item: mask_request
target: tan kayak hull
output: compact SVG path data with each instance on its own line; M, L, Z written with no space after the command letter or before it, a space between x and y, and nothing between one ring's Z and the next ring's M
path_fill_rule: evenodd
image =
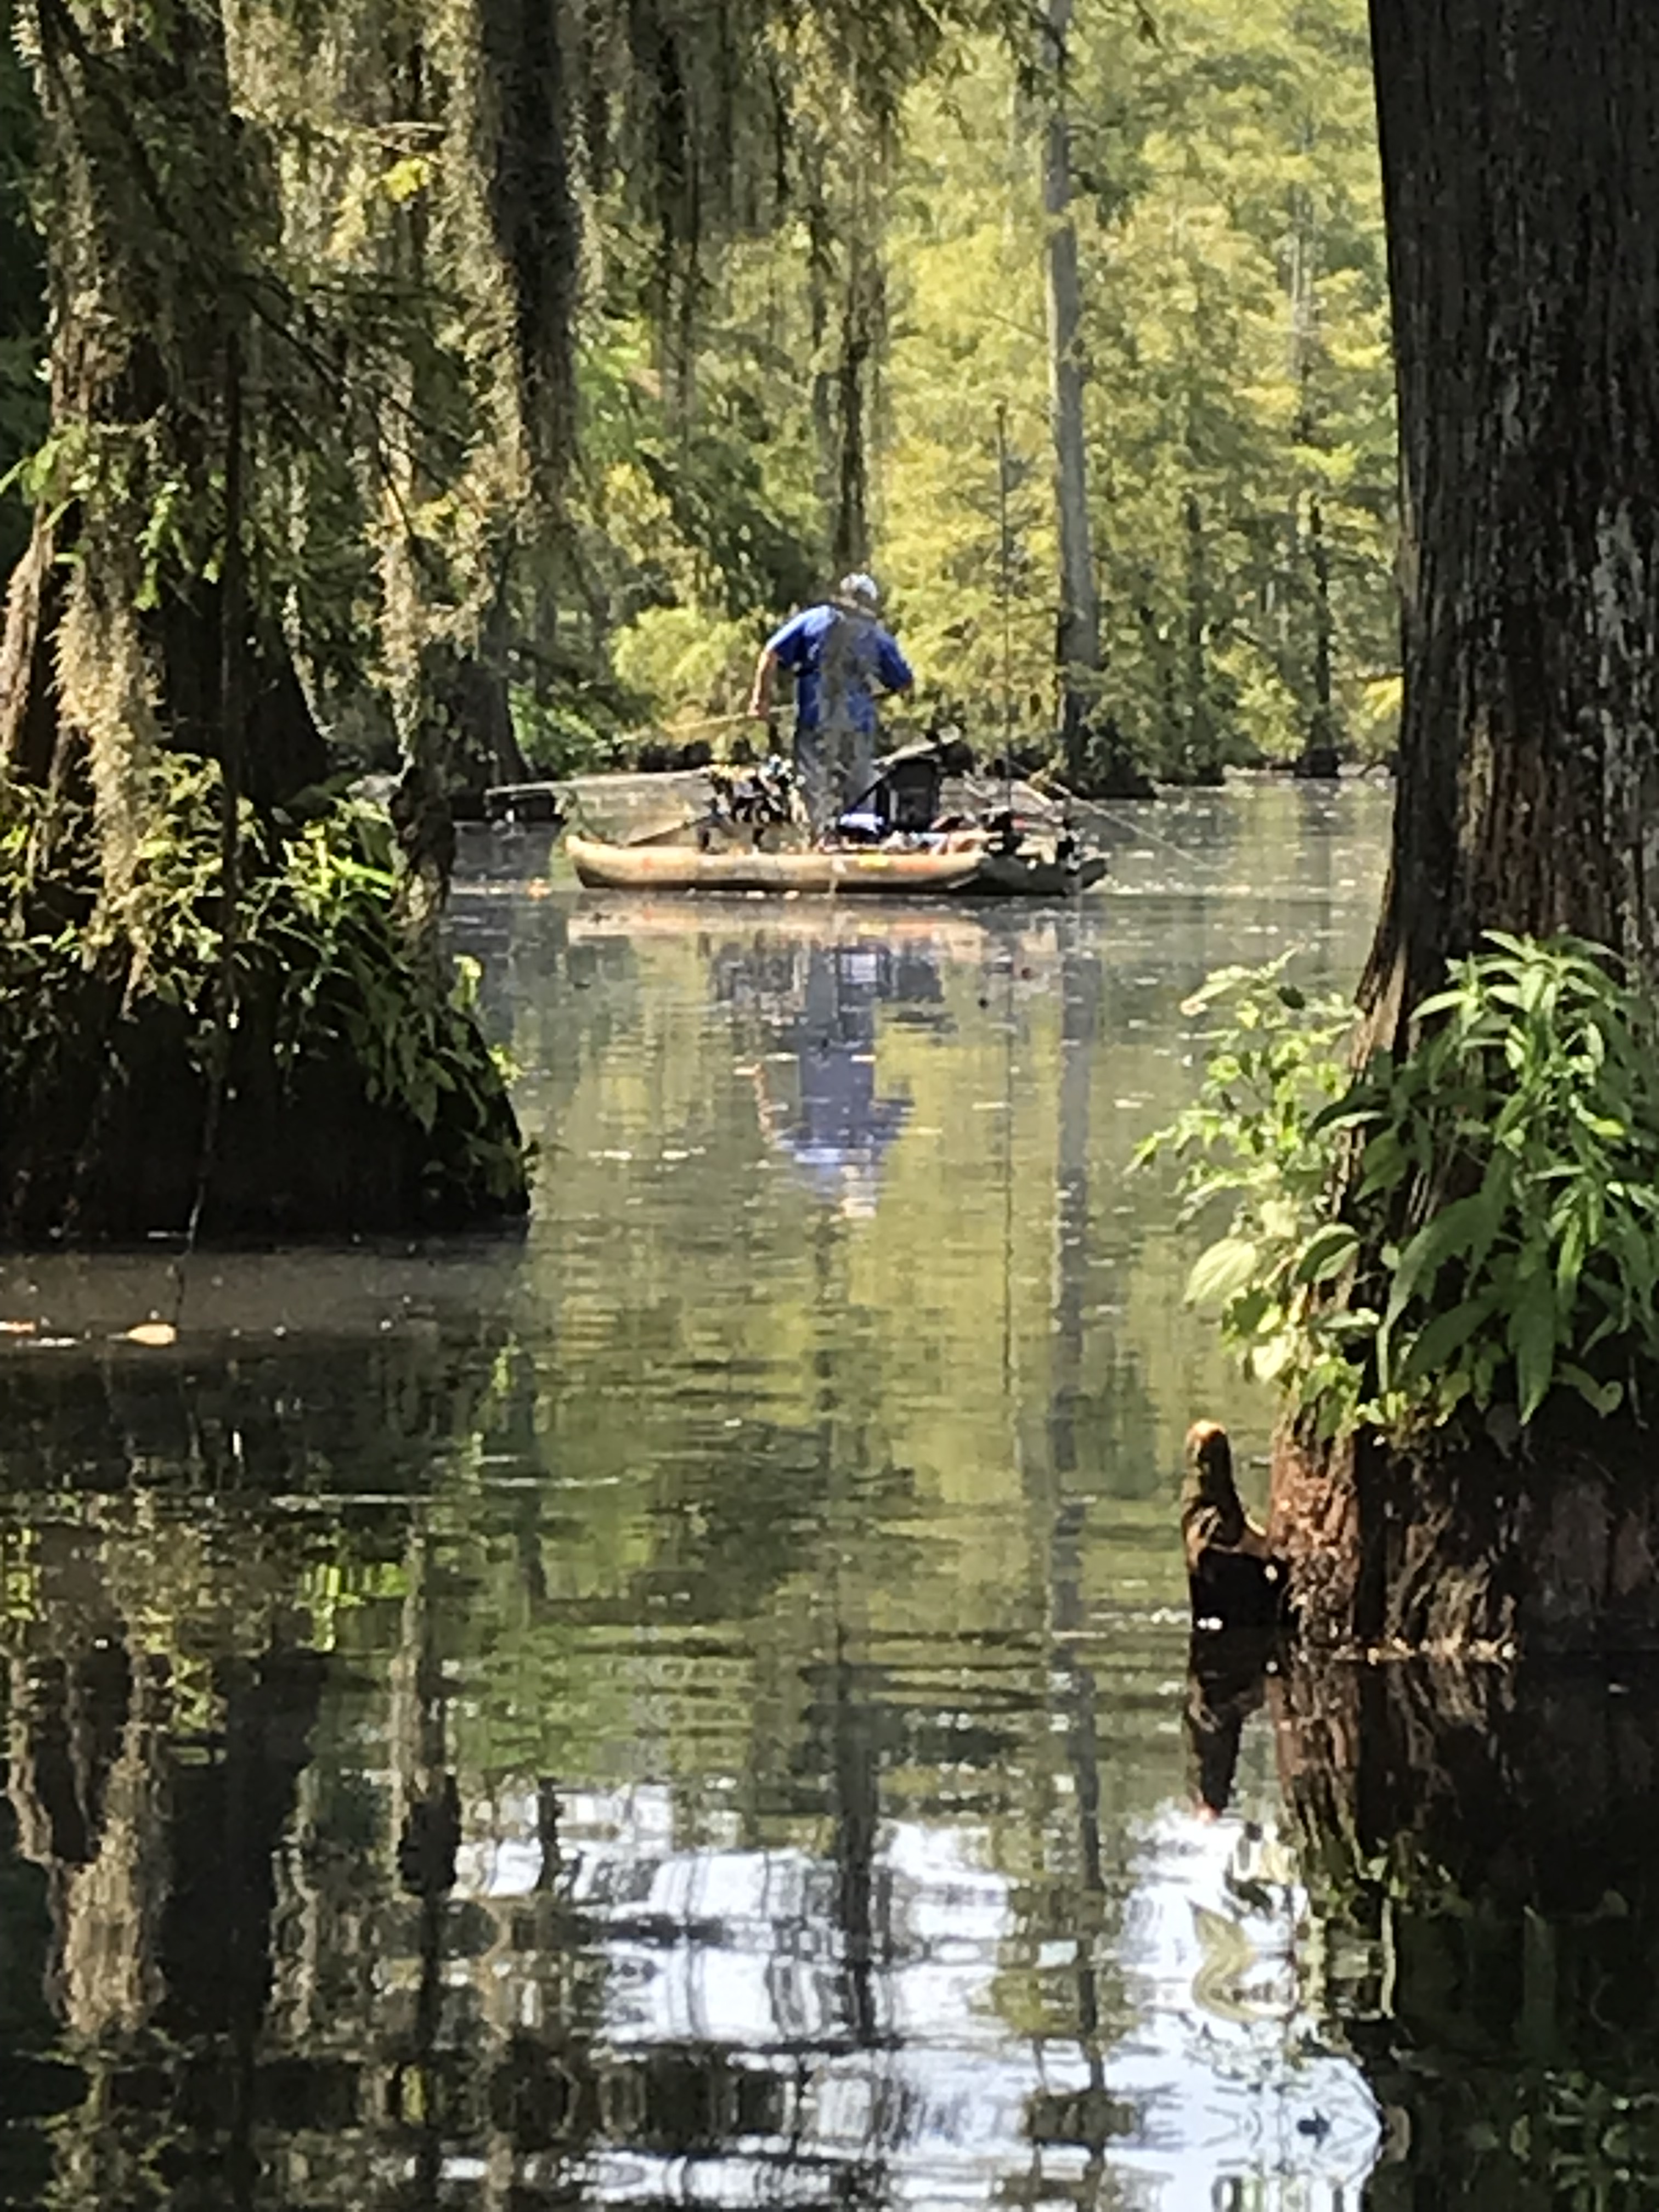
M598 889L848 896L1063 896L1099 878L1101 862L1067 865L1024 855L994 854L981 849L939 852L705 852L695 847L660 846L623 847L569 834L564 842L582 885Z

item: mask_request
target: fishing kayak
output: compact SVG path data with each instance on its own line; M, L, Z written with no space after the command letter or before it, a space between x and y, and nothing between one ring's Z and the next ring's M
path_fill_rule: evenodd
M994 851L981 844L908 849L858 848L806 851L710 850L666 844L623 846L569 834L564 841L581 884L589 888L620 890L892 896L1062 897L1086 889L1105 874L1105 861L1097 855Z

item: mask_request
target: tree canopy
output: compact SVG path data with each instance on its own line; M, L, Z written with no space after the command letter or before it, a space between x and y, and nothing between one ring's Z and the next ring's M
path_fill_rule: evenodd
M731 738L738 670L770 622L854 562L878 564L934 708L993 742L1006 720L1038 742L1056 720L1057 544L1045 425L1049 364L1042 312L1044 46L1019 12L988 0L904 7L541 6L528 0L360 1L323 15L295 0L181 0L142 11L28 0L0 85L7 125L0 220L26 246L31 205L51 250L54 426L7 505L15 554L22 499L77 516L73 637L60 703L76 725L173 718L151 639L123 648L120 625L216 576L223 550L228 345L237 349L243 587L341 765L412 758L435 781L489 781L521 745L550 767L606 761L641 731ZM1096 714L1158 773L1203 776L1227 758L1296 758L1315 737L1365 752L1388 744L1396 692L1391 581L1392 416L1368 62L1357 0L1211 9L1080 7L1062 48L1081 293L1078 337L1103 637ZM9 252L0 311L0 466L39 446L40 261ZM100 362L69 339L96 321L114 348ZM123 704L80 696L126 665Z

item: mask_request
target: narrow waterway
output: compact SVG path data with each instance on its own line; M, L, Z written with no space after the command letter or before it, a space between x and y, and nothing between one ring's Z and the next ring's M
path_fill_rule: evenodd
M1197 1036L1181 1004L1208 969L1304 946L1305 974L1352 979L1365 951L1382 867L1388 793L1349 784L1233 791L1119 814L1109 887L1064 911L611 901L581 896L532 835L472 843L455 915L542 1153L533 1219L522 1237L371 1249L0 1259L0 1606L9 1760L0 1821L0 2203L72 2206L1086 2206L1273 2212L1436 2204L1376 2052L1398 1935L1382 1907L1311 1868L1305 1758L1297 1841L1282 1803L1274 1736L1309 1729L1272 1686L1191 1682L1176 1507L1182 1431L1200 1412L1226 1418L1259 1486L1268 1419L1180 1299L1191 1249L1173 1233L1168 1180L1131 1167L1135 1144L1191 1093ZM171 1346L125 1337L150 1316L179 1322ZM1636 2205L1618 2193L1524 2202Z

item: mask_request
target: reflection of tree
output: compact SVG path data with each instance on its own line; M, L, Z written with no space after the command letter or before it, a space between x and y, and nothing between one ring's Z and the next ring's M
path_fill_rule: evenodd
M354 1954L327 1937L363 1930L374 1899L342 1903L322 1868L301 1869L295 1837L317 1796L310 1765L329 1662L307 1642L332 1640L359 1588L397 1559L404 1516L394 1493L488 1409L493 1362L487 1321L459 1357L435 1328L325 1340L297 1356L263 1337L240 1359L53 1356L12 1362L0 1458L14 1475L0 1531L9 1701L8 1816L17 1850L0 1861L0 1956L34 1978L45 2018L0 2007L0 2075L10 2117L62 2110L52 2138L52 2181L28 2197L72 2205L154 2202L153 2170L226 2205L250 2202L272 2135L334 2131L357 2106L363 2040L349 2051L314 2032ZM36 2140L13 2130L0 2149L0 2191ZM325 1496L349 1486L381 1493L372 1513Z
M408 2202L422 2206L435 2203L441 2173L445 2106L440 2057L447 1901L454 1885L461 1822L459 1784L447 1762L447 1698L431 1591L432 1566L426 1533L417 1529L410 1538L399 1639L391 1667L389 1735L392 1762L392 1820L399 1884L416 1902L417 1970L407 2049L394 2060L389 2092L392 2116L412 2130L416 2147Z
M124 2202L137 2177L122 2154L131 2131L116 2129L113 2115L131 2106L156 2111L175 2166L204 2159L222 2178L228 2203L246 2203L254 2179L256 2039L270 1988L274 1868L316 1707L321 1667L313 1656L272 1652L219 1670L219 1726L195 1759L176 1692L176 1668L161 1652L137 1647L131 1625L79 1644L72 1614L51 1632L54 1648L11 1663L9 1793L21 1853L44 1871L52 1936L45 1986L85 2072L74 2117L60 2132L59 2180L85 2201Z
M167 1699L162 1675L148 1659L136 1668L120 1641L107 1636L71 1656L12 1661L10 1793L22 1853L46 1872L58 1960L47 1984L69 2025L80 2036L134 2031L146 2023L159 1990L155 1936L169 1880L163 1832L167 1805L161 1755Z
M1648 1670L1613 1684L1594 1671L1460 1669L1427 1665L1296 1671L1274 1686L1282 1765L1331 1965L1323 1996L1393 2120L1395 2160L1378 2171L1366 2201L1379 2212L1452 2204L1475 2212L1538 2212L1564 2204L1641 2207L1659 2200L1659 1683Z

